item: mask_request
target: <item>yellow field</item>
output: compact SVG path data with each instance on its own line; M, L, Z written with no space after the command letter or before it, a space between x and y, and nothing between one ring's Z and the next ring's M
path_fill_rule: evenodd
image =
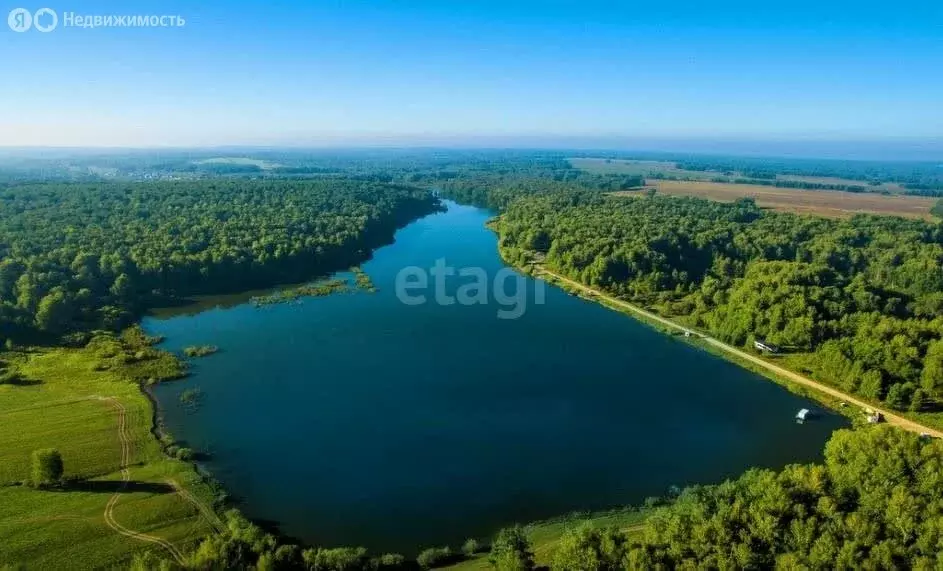
M911 218L931 219L930 210L938 199L913 196L895 196L870 193L856 193L836 191L787 189L768 186L694 181L662 181L648 180L649 185L664 194L679 196L691 196L730 202L743 197L754 198L758 206L780 211L840 218L860 213L901 216ZM638 191L625 191L615 195L639 195Z

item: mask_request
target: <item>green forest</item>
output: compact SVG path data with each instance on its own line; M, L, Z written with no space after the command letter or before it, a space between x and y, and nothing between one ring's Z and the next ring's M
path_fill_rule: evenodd
M537 254L550 269L703 329L731 344L748 347L758 338L781 347L788 364L833 385L902 411L938 413L943 403L943 225L874 215L835 220L764 211L747 198L731 204L650 194L633 198L608 198L606 192L635 188L643 182L637 175L592 175L569 168L561 157L512 153L505 163L472 153L458 158L390 161L381 156L361 158L356 168L341 160L307 164L279 158L285 177L223 177L193 180L31 183L0 186L0 340L7 344L58 342L67 334L128 327L148 308L200 294L236 291L308 279L361 263L400 226L441 206L431 188L459 201L490 208L502 214L495 226L508 262L527 263ZM691 487L660 501L637 536L619 528L575 527L564 535L548 560L553 570L713 568L853 569L940 568L943 564L943 445L887 426L834 433L821 464L752 471L720 485ZM364 549L295 546L232 511L224 514L225 528L187 555L186 569L302 569L334 571L431 568L482 557L501 571L535 569L534 548L522 528L509 528L467 550L433 547L413 558L396 554L372 555ZM171 357L151 347L132 360L127 379L171 378L185 373ZM134 569L180 568L152 553L136 557ZM109 355L116 354L110 337L96 334L87 349ZM350 167L346 178L333 173Z
M526 196L511 203L498 223L502 247L512 261L521 262L534 252L543 253L548 267L626 299L657 307L665 315L679 316L736 346L748 346L758 338L804 356L801 367L823 380L901 410L938 410L943 390L943 229L938 225L889 217L857 216L848 220L831 220L762 211L748 198L732 205L691 198L658 197L613 199L586 192Z
M716 486L687 488L668 506L656 510L647 521L643 538L634 542L615 529L577 529L564 538L550 568L557 571L636 569L939 569L943 562L943 445L888 427L836 432L826 446L824 464L792 465L780 471L752 470L738 478Z
M0 189L0 338L17 340L43 334L51 338L73 331L128 326L142 309L189 295L243 290L301 280L360 263L376 246L391 241L395 228L438 207L436 199L427 191L410 187L334 178L315 180L254 180L221 178L206 181L72 184L27 184Z

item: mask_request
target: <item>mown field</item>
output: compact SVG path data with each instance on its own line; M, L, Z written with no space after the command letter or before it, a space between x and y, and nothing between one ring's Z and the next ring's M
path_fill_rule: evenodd
M649 185L660 193L679 196L693 196L714 200L732 202L739 198L750 197L755 199L758 206L781 211L838 218L849 217L859 213L901 216L911 218L931 219L930 210L938 199L914 196L894 195L883 195L875 193L857 193L827 190L805 190L781 188L759 185L686 181L648 180ZM624 196L640 195L635 191L614 193Z
M0 385L0 564L21 565L29 569L82 569L127 567L136 552L158 550L163 557L167 555L164 547L122 535L106 524L105 512L111 498L118 493L112 514L114 522L122 527L168 541L182 551L212 531L211 524L200 513L195 505L174 491L173 482L184 487L206 506L211 504L211 493L187 464L166 457L151 432L151 405L135 384L115 372L95 370L98 358L88 350L55 349L5 354L4 358L23 375L24 380L15 385ZM61 489L39 490L25 485L30 473L30 456L34 449L56 447L62 454L67 482ZM121 478L122 448L118 429L119 405L124 407L130 481L125 488Z

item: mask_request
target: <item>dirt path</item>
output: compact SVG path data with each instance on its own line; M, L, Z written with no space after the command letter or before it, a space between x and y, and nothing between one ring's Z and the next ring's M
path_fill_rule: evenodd
M880 408L875 407L839 390L788 370L696 331L696 335L707 343L722 351L753 363L792 381L797 384L808 387L862 408L876 411L882 414L888 423L912 432L928 434L936 438L943 438L943 432L933 429ZM593 294L611 304L623 308L668 327L682 331L694 331L690 328L681 325L634 305L610 296L601 291L568 278L539 266L536 267L538 274L546 274L581 291Z
M130 472L128 468L131 457L131 442L127 433L127 411L123 404L115 397L101 399L111 403L114 407L118 414L118 435L121 446L121 458L122 490L117 491L109 500L104 511L105 523L116 532L127 537L161 546L169 552L178 563L183 564L185 559L181 552L170 542L158 537L130 530L117 522L114 516L114 510L121 496L123 490L130 480Z
M166 482L173 487L180 496L197 508L197 509L218 533L223 533L225 530L225 526L215 512L200 501L174 479L167 479Z

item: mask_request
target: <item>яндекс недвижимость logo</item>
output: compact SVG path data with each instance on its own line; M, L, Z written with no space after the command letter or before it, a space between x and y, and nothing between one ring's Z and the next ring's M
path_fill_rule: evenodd
M104 28L183 28L186 24L186 20L178 15L137 14L125 15L83 14L65 10L61 15L56 11L50 8L41 8L33 12L25 8L15 8L8 13L8 26L13 32L22 33L34 29L40 32L51 32L59 27L89 29Z
M57 13L53 10L49 8L41 8L32 13L28 10L24 8L15 8L8 14L8 24L11 30L15 32L25 32L33 28L40 32L50 32L56 29L59 23L59 18Z

